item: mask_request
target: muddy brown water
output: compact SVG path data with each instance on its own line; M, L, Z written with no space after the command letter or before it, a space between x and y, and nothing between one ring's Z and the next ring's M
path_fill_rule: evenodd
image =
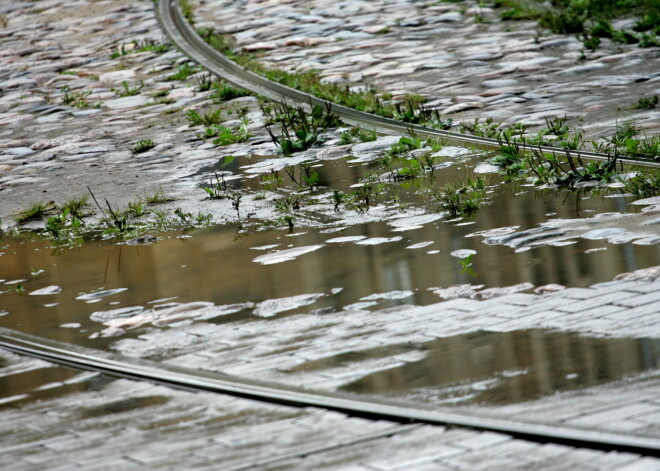
M624 339L582 337L574 333L531 329L508 332L478 332L440 339L417 347L427 351L424 359L368 375L343 387L345 391L372 394L383 394L415 400L449 405L482 404L506 404L536 399L560 391L569 391L602 384L624 377L656 369L660 366L660 339ZM367 359L371 355L380 356L385 353L365 351L342 357L328 358L315 364L302 365L301 368L314 369L330 368L343 362ZM406 346L390 347L405 351Z
M283 229L240 232L236 225L217 226L183 235L177 231L161 234L158 242L151 245L118 245L111 241L91 241L77 248L54 251L48 241L5 237L0 245L0 310L0 325L51 338L104 349L116 338L89 338L104 327L89 318L93 312L136 306L148 306L168 300L179 302L207 301L220 305L253 302L312 293L325 293L315 303L283 312L277 316L320 311L330 313L377 293L409 292L410 296L376 300L366 308L374 310L400 304L422 305L442 301L430 288L444 288L458 284L473 284L499 288L529 281L536 286L553 283L575 288L610 280L617 274L659 264L660 247L651 245L611 244L603 240L575 239L575 244L560 246L542 246L518 253L508 246L483 244L481 237L465 237L475 232L508 226L530 229L551 218L588 218L600 213L628 211L628 198L591 197L569 192L539 192L532 189L500 185L491 196L491 202L470 220L451 222L441 219L424 224L419 228L401 231L386 222L336 224L332 233L325 227L296 227L292 233ZM573 368L562 369L552 365L539 374L538 363L515 362L506 368L529 372L509 377L500 375L501 369L487 369L474 372L459 368L439 383L460 386L462 381L496 381L497 385L478 393L473 400L500 403L534 397L556 389L579 387L657 366L657 343L653 340L630 340L625 348L639 353L649 341L656 359L650 363L605 375L591 375L580 369L579 359L570 348L559 355ZM376 387L372 384L393 384L389 374L400 378L403 390L425 390L439 382L428 362L454 361L461 358L461 349L471 349L477 340L470 335L429 346L429 360L410 365L410 371L385 372L351 385L349 390L367 392L396 392L398 387ZM595 351L615 340L581 340L571 334L533 333L515 334L479 334L478 338L489 338L527 359L531 354L517 351L519 343L528 344L538 336L547 343L564 334L566 343L588 344L588 348ZM334 181L345 190L366 170L362 168L335 162L324 166L321 182ZM317 245L321 248L288 261L267 265L254 262L257 257L276 250ZM353 242L329 243L330 238L349 237L401 239L375 245L360 245ZM459 249L476 250L470 273L449 253ZM218 323L255 319L251 308L213 320ZM59 293L36 296L29 292L53 285L62 288ZM465 168L457 165L447 170L449 181L465 175ZM106 296L78 299L82 294L116 289ZM237 186L256 191L261 189L254 179ZM437 400L453 402L452 394L433 393ZM21 295L10 290L19 280L26 292ZM418 195L408 200L429 206L426 197ZM458 402L470 400L464 391L458 394ZM131 331L126 335L140 335L144 328ZM546 388L541 378L553 377Z

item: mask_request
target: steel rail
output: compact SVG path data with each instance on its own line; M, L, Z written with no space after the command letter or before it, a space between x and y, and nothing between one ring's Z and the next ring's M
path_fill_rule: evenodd
M402 423L417 423L463 427L476 430L498 432L522 439L543 443L556 443L585 448L631 452L646 456L660 456L660 438L626 435L583 428L567 427L486 417L478 417L457 412L436 409L422 404L411 404L343 393L312 391L281 384L254 380L225 374L182 368L155 362L124 357L110 353L67 344L0 327L0 348L19 354L42 359L54 363L82 370L96 371L109 376L151 382L189 391L204 391L225 394L270 403L282 404L297 407L316 407L341 412L351 416Z
M244 88L274 101L283 102L299 106L330 105L333 113L337 115L346 123L376 130L388 134L406 134L412 131L420 135L445 139L450 143L473 146L484 149L496 149L501 147L496 139L481 137L430 128L415 124L405 123L392 119L360 111L338 104L328 102L312 95L267 79L235 63L208 45L196 32L184 17L176 0L159 0L156 10L158 19L164 31L178 48L192 59L215 75L234 85ZM647 159L628 157L619 157L619 162L651 167L660 168L660 163ZM548 146L525 146L521 144L522 149L535 149L544 153L565 154L565 149ZM606 161L611 157L606 154L590 151L580 151L576 154L583 158Z

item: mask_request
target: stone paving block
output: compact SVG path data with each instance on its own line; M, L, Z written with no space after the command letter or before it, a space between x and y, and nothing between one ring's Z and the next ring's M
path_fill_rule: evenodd
M653 404L641 403L636 403L624 406L614 405L609 409L587 414L576 418L567 420L567 424L592 427L606 424L612 421L622 420L634 417L643 414L655 412L658 410Z
M660 470L660 459L645 457L636 460L630 463L614 467L610 469L620 471L656 471Z
M639 282L630 286L625 288L626 290L634 292L645 293L650 293L657 292L660 288L660 280L657 280L653 282Z
M557 310L574 313L577 312L584 311L609 304L619 302L625 299L638 296L638 294L629 292L615 292L601 295L587 299L582 300L573 304L568 304L556 307Z
M636 293L629 297L622 299L614 301L615 304L622 306L631 307L635 307L653 303L660 304L660 289L655 291L642 295ZM657 312L660 314L660 306L655 305L658 310Z

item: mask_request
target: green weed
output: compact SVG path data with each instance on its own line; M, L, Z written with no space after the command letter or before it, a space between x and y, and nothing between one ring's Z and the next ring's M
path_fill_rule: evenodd
M624 186L621 192L628 193L632 193L637 198L645 198L654 197L660 195L660 170L656 169L645 169L630 179L618 179Z
M212 100L216 103L221 103L245 96L250 96L253 94L249 91L239 87L235 87L225 82L219 83L213 83L211 87L213 91L211 95Z
M140 81L140 83L132 87L128 85L127 81L123 81L122 84L123 89L118 89L112 88L111 91L116 92L114 93L121 97L133 96L137 95L141 91L144 86L143 81Z
M51 213L56 207L53 202L44 203L40 202L36 202L26 209L21 211L16 215L14 219L17 224L21 225L26 223L32 220L40 219L44 218L47 214Z
M467 177L465 182L448 184L438 190L434 191L433 196L439 203L441 209L448 212L449 216L454 218L461 216L470 215L476 212L486 195L485 182L480 176L475 179Z
M174 198L169 195L165 194L163 190L157 190L155 193L146 195L144 200L147 205L154 205L161 204L169 202L174 201Z
M633 109L645 109L649 110L655 108L659 101L659 96L655 95L651 97L644 97L640 98L638 102L633 107Z
M330 128L341 126L341 120L331 112L329 103L325 110L317 105L313 107L311 113L307 113L302 107L294 108L284 103L271 107L265 107L261 108L268 119L267 129L273 142L278 146L281 153L286 156L296 152L303 151L322 141L320 134ZM276 123L280 124L281 132L277 137L271 129L271 125Z
M192 75L196 74L198 71L197 67L191 66L186 62L178 67L177 72L165 78L165 81L184 81Z
M220 123L222 120L221 116L222 110L218 109L211 112L205 112L202 114L194 110L188 110L187 115L188 121L191 126L195 126L199 125L210 126Z
M156 143L149 139L143 139L139 141L132 147L131 151L135 154L143 153L148 151L152 149L156 146Z
M62 104L69 105L75 108L86 108L91 105L85 100L92 92L89 90L78 92L70 92L69 86L65 86L60 89L63 94L62 99Z

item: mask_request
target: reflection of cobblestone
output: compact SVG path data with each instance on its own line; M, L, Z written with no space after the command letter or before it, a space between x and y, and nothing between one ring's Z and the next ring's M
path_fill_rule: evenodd
M241 376L274 380L308 388L335 389L376 372L386 370L419 360L425 354L417 350L387 353L360 361L332 362L331 359L342 353L381 349L386 353L388 346L424 344L435 339L476 331L506 332L534 328L546 328L600 336L650 338L659 338L660 278L650 277L606 283L585 289L573 288L546 295L517 293L484 301L457 299L423 307L398 307L375 312L359 311L339 313L326 316L298 315L267 321L236 322L219 326L199 323L171 330L145 334L136 339L119 340L115 345L116 349L131 356L169 357L169 362L177 365L214 370ZM531 403L529 415L524 405L488 409L489 414L503 414L521 420L553 421L576 425L591 425L615 431L657 434L660 415L648 413L656 410L660 384L651 373L642 383L622 383L612 388L595 388L587 392L562 395L547 402ZM325 361L331 363L325 368L305 368L306 363ZM621 405L626 409L610 421L608 414ZM612 364L625 360L612 351ZM638 273L654 274L653 268Z
M270 405L205 393L194 394L127 380L116 380L95 389L59 396L62 384L52 383L47 386L50 394L37 401L28 401L15 408L6 398L0 413L0 468L14 471L43 470L163 470L186 469L215 470L261 469L368 470L376 471L397 470L555 469L559 462L563 469L649 470L658 468L660 461L626 453L609 453L515 440L501 434L452 429L436 426L401 425L350 418L342 414L309 408L301 409ZM43 362L36 362L0 352L0 378L16 372L51 367Z

